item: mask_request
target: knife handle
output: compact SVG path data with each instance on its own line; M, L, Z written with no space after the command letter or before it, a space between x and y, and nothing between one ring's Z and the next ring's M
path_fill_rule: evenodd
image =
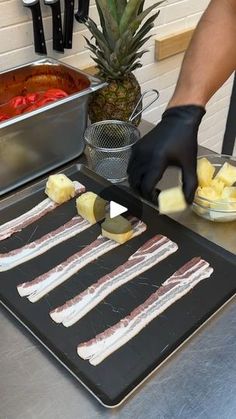
M88 18L89 10L89 5L90 1L88 0L78 0L78 10L76 14L75 15L76 20L81 23L82 23Z
M59 52L64 52L63 39L62 25L61 14L60 0L56 2L51 4L53 25L53 49Z
M71 49L72 47L73 26L74 14L74 0L65 0L64 20L64 32L63 36L64 40L64 48Z
M33 23L34 40L35 52L41 54L47 54L45 39L44 34L43 24L41 10L40 3L39 2L27 7L30 7L32 15Z

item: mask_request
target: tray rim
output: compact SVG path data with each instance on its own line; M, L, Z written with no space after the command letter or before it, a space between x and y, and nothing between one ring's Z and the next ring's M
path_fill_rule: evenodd
M129 398L160 368L177 352L191 339L193 338L195 334L199 332L209 322L224 308L232 301L236 298L236 293L235 293L228 299L212 314L199 326L181 343L155 368L142 380L125 396L123 397L121 401L116 404L112 405L105 404L77 375L47 346L14 312L1 300L0 301L1 305L25 328L29 334L35 338L60 364L63 367L96 399L103 407L110 409L114 409L121 406L125 401Z

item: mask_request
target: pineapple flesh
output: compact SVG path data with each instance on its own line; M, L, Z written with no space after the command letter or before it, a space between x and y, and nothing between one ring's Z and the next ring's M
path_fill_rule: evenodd
M224 212L236 210L236 186L232 186L236 181L236 167L226 162L214 177L213 176L215 172L215 167L205 158L203 158L198 160L197 173L198 177L199 185L196 191L195 202L205 207L210 208L216 211L220 211Z
M104 218L105 218L107 201L106 201L93 192L88 191L84 193L76 199L76 206L78 214L92 224L96 223Z
M236 186L232 187L225 187L223 191L222 192L222 198L227 199L230 201L231 201L231 200L236 202Z
M61 204L67 201L75 196L75 187L72 181L64 174L53 174L55 175L50 175L47 181L46 185L45 192L48 196L50 199L59 204Z
M225 162L221 169L219 171L216 176L216 179L218 179L222 181L226 186L232 186L236 181L236 167L226 162Z
M156 2L144 10L144 6L145 0L95 0L99 15L101 30L98 26L92 19L88 18L85 23L92 36L91 39L86 38L87 46L91 52L97 68L99 77L108 83L107 86L93 93L89 105L89 116L92 123L102 120L111 119L128 121L131 114L141 96L141 90L138 82L133 73L134 70L142 67L140 60L146 50L142 50L143 45L151 37L150 32L159 13L156 9L153 15L147 16L162 3L162 1ZM141 115L133 121L137 126L140 121Z
M161 191L158 197L159 209L160 214L168 214L185 210L187 206L183 192L181 187L175 187L165 190Z
M200 187L205 187L209 186L213 177L215 171L215 167L211 164L207 158L202 158L198 160L197 165L197 172L198 182Z

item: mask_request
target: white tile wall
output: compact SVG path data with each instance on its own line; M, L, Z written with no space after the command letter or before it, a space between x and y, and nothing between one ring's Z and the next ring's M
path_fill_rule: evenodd
M210 0L168 0L160 6L161 12L155 23L155 27L152 31L152 37L147 46L149 50L142 58L143 67L135 72L143 90L154 88L160 90L160 99L150 108L144 112L144 118L155 124L159 121L164 110L173 92L178 76L183 54L179 54L160 62L155 62L154 53L154 40L156 35L168 34L183 29L193 27L198 21ZM0 71L31 61L39 58L34 52L31 14L29 9L24 7L21 0L0 0ZM214 96L208 104L207 113L201 125L199 136L199 142L216 151L220 151L224 132L232 84L232 77ZM44 5L42 0L41 4L48 55L79 68L83 68L93 64L89 53L85 48L85 42L83 36L89 35L85 26L74 21L73 49L65 50L65 54L59 54L52 50L52 41L51 12L50 7ZM97 12L94 0L90 1L90 15L93 19L98 20ZM146 0L146 6L152 5L154 0ZM63 0L61 4L63 10Z

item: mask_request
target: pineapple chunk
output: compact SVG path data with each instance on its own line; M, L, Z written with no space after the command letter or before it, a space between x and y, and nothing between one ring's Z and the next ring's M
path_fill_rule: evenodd
M205 200L201 199L204 198L204 192L203 190L203 195L202 197L202 192L201 192L203 188L202 188L199 186L196 191L195 195L194 202L201 206L208 207L209 207L209 205ZM204 214L206 210L203 210Z
M47 181L46 186L45 192L48 196L51 199L55 202L59 204L61 204L67 201L75 196L75 188L73 183L66 175L62 174L53 174L55 175L50 175Z
M132 227L130 222L125 218L119 215L113 218L107 217L103 223L102 224L102 235L119 243L122 244L129 240L132 237L133 233Z
M159 212L162 214L166 214L181 211L183 211L187 206L183 192L181 187L175 187L168 189L161 192L160 193L158 197L159 207Z
M219 179L227 186L232 186L236 181L236 166L234 166L226 162L224 164L216 175L215 178L215 179Z
M197 160L197 172L198 182L201 187L209 186L211 182L215 171L215 167L209 162L207 158L202 158Z
M218 194L216 190L213 188L209 186L207 187L198 188L197 193L198 197L206 199L211 201L215 201L220 200L221 196L221 194Z
M209 186L212 188L216 191L218 195L221 195L225 186L223 182L219 179L213 178Z
M236 187L225 187L222 192L222 198L225 199L229 199L227 200L232 201L236 200Z
M84 193L76 199L76 205L78 214L80 215L92 224L95 224L96 222L101 220L105 218L106 208L107 201L106 201L93 192L87 192L85 193Z

